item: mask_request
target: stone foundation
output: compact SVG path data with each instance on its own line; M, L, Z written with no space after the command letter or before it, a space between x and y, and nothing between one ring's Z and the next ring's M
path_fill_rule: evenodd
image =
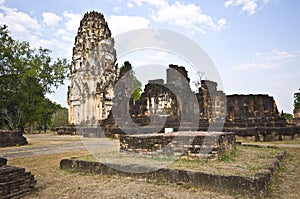
M289 137L289 139L293 139L295 136L299 136L300 134L300 128L298 127L292 126L290 127L255 127L235 128L223 128L223 131L228 132L234 132L237 136L246 137L253 137L255 142L256 141L273 141L277 140L278 141L282 141L285 137Z
M76 135L82 135L84 137L91 137L89 138L95 137L102 138L100 137L105 137L104 131L100 128L102 127L82 127L78 126L77 128L76 126Z
M60 162L60 169L70 169L82 172L92 173L104 175L109 175L128 176L136 178L157 181L161 181L180 184L184 183L188 183L196 187L204 187L216 191L229 191L245 193L256 198L260 196L267 190L273 175L280 163L285 153L279 156L265 169L258 171L255 176L251 177L235 176L218 175L201 172L195 172L184 170L180 170L167 168L163 168L156 170L143 166L137 165L114 165L97 162L91 162L79 160L67 159L62 159ZM137 170L146 171L144 170L149 170L152 172L136 173ZM132 172L125 172L122 170L128 170L128 168L132 168ZM113 168L119 168L118 170Z
M59 135L76 135L76 129L75 125L66 125L68 126L55 127L51 128L51 131L53 131L57 133Z
M18 146L29 144L28 143L26 139L21 132L17 131L12 131L0 130L0 147Z
M228 151L234 148L236 140L235 138L235 134L228 132L211 132L189 131L182 132L178 132L161 134L151 134L129 135L120 135L120 150L131 152L136 152L141 154L152 155L166 155L168 156L179 155L177 156L184 155L195 157L204 157L202 156L218 157Z
M0 198L20 198L31 193L36 183L36 181L33 176L30 172L26 172L24 168L15 167L6 165L7 160L3 158L0 158Z

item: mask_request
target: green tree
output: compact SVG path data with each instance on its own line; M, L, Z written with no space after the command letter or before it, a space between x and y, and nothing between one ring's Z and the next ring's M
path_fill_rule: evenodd
M0 26L0 117L1 123L5 123L9 129L14 129L18 128L23 131L26 124L28 124L32 133L35 122L39 121L40 117L41 109L46 109L49 104L45 103L45 94L53 92L55 88L62 84L67 75L69 65L66 59L61 59L53 60L50 55L51 51L40 47L39 49L31 48L28 42L21 42L12 38L6 26Z
M283 113L284 118L288 120L292 120L293 119L293 115L289 113Z
M37 106L41 106L37 109L36 115L37 113L37 121L39 133L40 133L42 129L44 132L45 134L46 132L46 131L51 124L52 120L52 115L57 111L63 108L59 105L50 101L50 100L46 98Z
M68 109L61 107L52 114L51 121L51 126L54 127L59 127L64 126L68 124Z
M300 109L300 90L299 88L299 92L294 93L294 108L299 109Z

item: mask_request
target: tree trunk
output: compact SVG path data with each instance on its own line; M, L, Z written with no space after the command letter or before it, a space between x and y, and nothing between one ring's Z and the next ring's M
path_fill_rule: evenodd
M47 128L47 124L45 124L44 127L44 133L46 133Z
M30 121L29 124L29 132L31 135L34 131L34 121Z
M19 128L19 129L22 134L24 134L25 130L25 128L22 124Z

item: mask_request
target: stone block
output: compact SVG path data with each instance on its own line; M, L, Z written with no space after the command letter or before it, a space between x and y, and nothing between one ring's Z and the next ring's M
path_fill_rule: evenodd
M0 167L1 167L7 164L7 159L0 157Z
M27 140L20 131L14 131L0 130L0 147L6 147L15 146L19 146L28 144Z

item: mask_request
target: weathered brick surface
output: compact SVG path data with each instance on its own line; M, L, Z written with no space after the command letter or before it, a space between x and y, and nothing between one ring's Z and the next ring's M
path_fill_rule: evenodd
M292 137L299 135L300 127L295 124L294 126L288 125L284 117L278 112L275 100L272 96L264 95L260 94L256 95L230 95L226 96L223 92L217 89L217 83L206 80L201 82L201 86L198 93L187 93L184 95L196 95L199 104L194 107L199 106L200 116L194 121L199 121L197 125L181 121L181 115L182 111L188 112L192 112L194 106L186 106L184 110L179 109L178 101L176 100L176 96L165 87L172 85L172 81L165 84L158 80L148 82L140 99L130 106L131 119L139 126L136 127L125 125L131 121L126 121L122 118L117 120L124 123L116 123L112 114L100 124L106 135L111 137L115 134L137 134L162 133L165 128L173 128L175 132L179 130L179 126L181 131L216 131L233 132L237 135L242 136L253 136L258 141L282 140L286 136ZM150 121L150 115L154 113L166 116L166 123L158 129L156 124L149 125ZM152 108L148 105L153 97L155 103ZM178 87L179 90L189 91L189 89ZM172 99L168 106L168 99ZM190 100L186 100L188 104ZM156 103L160 104L159 107Z
M227 127L223 128L223 131L228 132L235 132L236 136L249 137L254 137L256 142L257 141L266 141L279 140L279 141L283 140L283 137L287 136L291 138L292 138L296 135L300 136L300 128L295 126L277 127L267 127L259 126L257 127L247 127L241 128L231 127Z
M167 155L172 156L177 153L181 155L184 151L184 153L189 156L198 157L202 155L208 155L202 153L208 153L210 156L217 157L234 148L235 144L235 134L228 132L229 133L219 132L200 132L198 131L194 132L188 131L186 132L179 132L160 134L152 134L130 135L124 135L120 136L120 149L122 150L136 152L146 154L158 153L162 155Z
M26 172L24 168L15 167L6 165L6 160L4 166L0 166L0 198L2 199L15 198L20 198L32 192L36 182L33 175L29 172ZM4 158L0 158L0 160L4 159L5 160Z
M18 131L12 131L0 130L0 147L7 147L11 146L24 145L28 144L27 139L22 135L24 134Z

